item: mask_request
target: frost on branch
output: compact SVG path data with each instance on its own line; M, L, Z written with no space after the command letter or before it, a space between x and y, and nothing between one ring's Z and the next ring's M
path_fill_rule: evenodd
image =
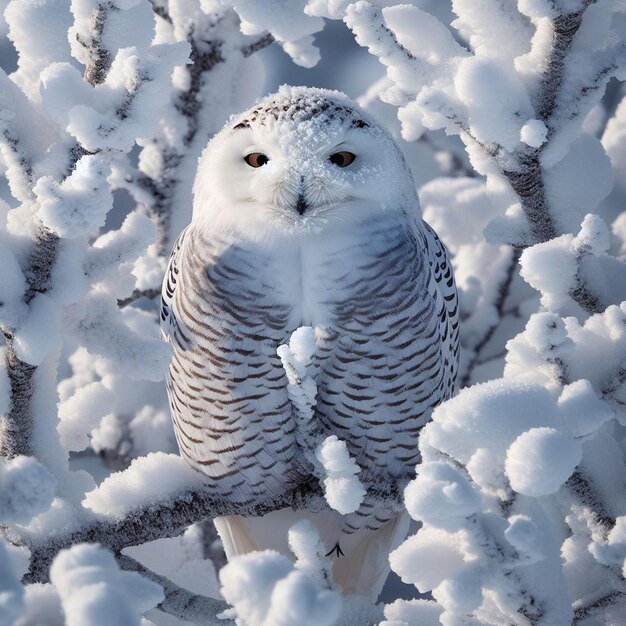
M361 504L366 493L364 488L356 475L361 471L355 461L351 458L345 442L334 436L325 436L318 422L314 417L317 389L313 373L316 342L316 331L309 327L300 327L291 334L289 344L281 345L277 350L287 377L289 397L294 407L297 426L296 439L306 458L312 466L314 473L324 485L325 497L330 507L344 515L356 511Z

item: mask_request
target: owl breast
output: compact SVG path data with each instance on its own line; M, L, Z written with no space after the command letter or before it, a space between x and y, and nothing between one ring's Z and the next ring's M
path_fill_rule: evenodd
M295 441L295 422L287 391L286 377L276 351L296 328L305 325L316 327L318 342L313 371L318 387L316 414L327 432L343 439L363 470L361 480L374 482L380 475L399 475L413 467L418 458L417 437L432 408L449 392L442 349L438 296L426 253L424 235L400 220L378 218L353 231L295 237L265 245L192 229L188 232L174 301L177 324L168 387L175 427L181 451L192 465L210 477L215 490L230 499L264 502L301 482L309 471Z

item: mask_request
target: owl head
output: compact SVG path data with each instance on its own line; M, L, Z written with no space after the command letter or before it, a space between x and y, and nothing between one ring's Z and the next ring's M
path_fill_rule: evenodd
M355 227L359 222L383 213L415 212L417 205L414 182L402 154L392 137L373 117L340 92L311 88L282 86L277 93L269 96L247 111L232 118L222 131L211 140L201 156L194 186L194 222L214 227L220 225L257 237L278 233L300 234L321 233Z

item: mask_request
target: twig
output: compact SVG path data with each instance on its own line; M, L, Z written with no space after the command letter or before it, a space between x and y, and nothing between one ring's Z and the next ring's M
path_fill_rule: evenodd
M140 299L145 298L151 300L161 295L161 290L158 288L150 288L143 290L135 289L129 297L122 299L118 299L117 303L120 308L123 308L132 303Z
M515 270L518 264L521 252L518 248L511 251L511 258L506 270L504 279L500 285L497 296L494 303L498 316L495 323L491 324L481 339L474 348L474 353L461 380L461 388L467 386L470 382L473 371L476 366L480 364L480 359L482 351L492 338L504 315L504 306L509 295L512 283L515 276Z

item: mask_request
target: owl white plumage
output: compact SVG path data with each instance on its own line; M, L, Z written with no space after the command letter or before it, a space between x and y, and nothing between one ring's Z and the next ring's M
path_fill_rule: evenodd
M311 468L296 440L296 422L285 375L277 350L299 326L315 327L314 375L318 393L314 416L323 432L342 438L361 469L359 478L371 495L379 485L410 475L419 459L417 439L434 406L453 395L458 365L458 314L456 288L444 246L421 217L413 179L400 151L389 133L366 112L338 91L286 87L235 118L209 144L200 159L194 190L194 217L175 245L163 286L162 332L174 349L167 385L176 434L182 456L204 475L217 496L245 505L270 503L311 479ZM229 558L256 549L273 548L288 554L287 531L294 522L305 517L313 521L329 549L335 548L333 577L345 592L377 597L387 574L387 553L403 540L409 526L406 516L377 498L366 496L358 511L344 517L335 512L275 511L259 518L232 516L215 520Z

